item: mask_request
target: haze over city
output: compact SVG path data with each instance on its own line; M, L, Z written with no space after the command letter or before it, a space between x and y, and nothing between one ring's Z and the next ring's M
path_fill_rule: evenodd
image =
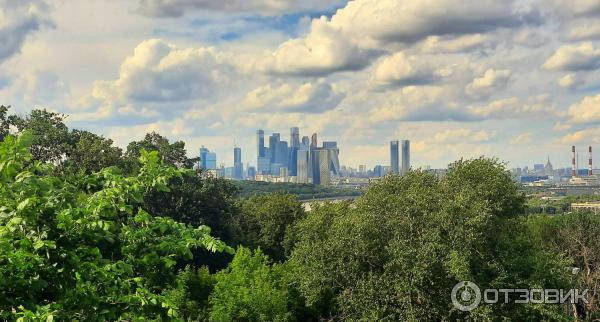
M389 141L411 139L413 166L445 167L452 160L484 154L501 158L514 167L544 163L548 154L556 167L570 167L570 145L587 146L599 143L600 101L600 23L600 2L591 0L519 1L407 1L375 0L337 1L98 1L4 0L0 4L0 102L21 115L38 106L69 115L67 125L103 134L122 146L154 129L174 140L184 140L189 153L196 155L202 144L218 154L220 163L233 164L233 141L243 149L243 162L256 163L256 129L284 133L296 125L305 134L317 132L322 140L338 142L340 163L348 166L389 164Z

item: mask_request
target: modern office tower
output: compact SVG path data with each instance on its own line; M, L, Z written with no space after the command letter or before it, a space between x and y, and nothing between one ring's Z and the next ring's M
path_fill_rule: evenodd
M297 176L297 160L298 152L301 147L302 146L299 146L295 147L291 147L289 148L288 159L288 163L289 175L292 176Z
M300 145L299 127L291 127L290 130L290 147L299 147Z
M318 145L317 134L318 133L313 133L311 137L311 144L310 146L311 150L314 149L316 149Z
M259 129L257 132L257 169L258 173L263 174L268 174L270 171L270 149L265 147L264 143L264 131Z
M287 162L288 174L291 176L297 176L297 152L301 145L299 133L299 127L290 127L290 143L289 148L287 151Z
M278 149L278 147L280 139L280 134L278 133L273 133L269 138L269 147L270 155L269 155L271 164L276 162L276 157Z
M307 136L303 136L302 139L302 143L301 141L302 146L306 148L307 149L309 149L310 145L310 138Z
M330 163L330 168L335 175L339 175L340 171L339 156L339 150L337 146L337 142L333 141L324 141L323 144L323 148L329 151L330 155L331 165Z
M269 174L271 169L270 168L271 163L269 157L259 157L257 161L257 172L260 174Z
M402 173L403 175L408 173L411 167L410 162L410 141L408 140L402 140Z
M256 168L252 166L248 166L247 169L247 177L250 179L254 180L256 176Z
M234 169L233 178L237 180L242 180L243 178L243 164L241 158L241 148L235 146L234 151Z
M313 170L313 183L322 185L329 185L331 181L330 175L331 155L329 150L325 149L318 149L314 151L314 153L316 162L316 166ZM315 183L315 177L318 182Z
M288 153L289 155L288 146L288 142L286 141L279 141L277 145L277 150L275 158L275 163L284 164L282 165L287 166L288 162Z
M200 148L199 157L199 169L209 170L213 170L217 169L216 158L216 153L213 153L203 146Z
M390 164L392 171L392 173L397 174L399 173L399 141L391 141L390 144L390 153L391 159Z
M264 131L260 129L258 130L257 131L257 157L264 157L265 155L264 135Z
M309 175L310 155L309 150L305 149L301 149L297 151L297 183L308 183Z

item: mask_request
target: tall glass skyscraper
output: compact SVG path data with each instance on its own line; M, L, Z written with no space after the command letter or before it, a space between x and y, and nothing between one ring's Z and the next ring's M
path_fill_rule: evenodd
M291 127L290 130L290 146L291 148L300 146L300 142L299 129L298 127Z
M302 148L297 151L297 183L308 183L309 176L310 156L309 150Z
M303 136L302 139L302 143L301 141L302 146L306 148L307 149L309 149L310 145L310 138L307 136Z
M269 141L270 161L272 163L277 163L276 158L280 140L280 134L278 133L274 133L269 137Z
M390 144L390 154L391 158L390 163L392 173L397 174L399 173L399 141L395 140L397 141L391 141Z
M335 175L339 175L340 168L339 159L339 150L337 146L337 142L333 141L324 141L323 144L323 148L329 151L330 155L330 159L331 163L330 168L333 172Z
M241 158L241 148L235 146L234 151L234 173L233 175L234 179L238 180L242 180L243 178L243 164Z
M259 129L257 132L257 172L260 174L268 174L270 171L270 149L265 147L264 134L263 130Z
M199 167L200 169L209 170L214 170L217 168L216 161L216 153L213 153L203 146L200 148L199 155Z
M411 165L410 164L410 141L408 140L402 140L402 175L407 174L410 169Z
M265 155L264 135L264 131L260 129L258 130L257 131L257 156L260 157L264 157Z

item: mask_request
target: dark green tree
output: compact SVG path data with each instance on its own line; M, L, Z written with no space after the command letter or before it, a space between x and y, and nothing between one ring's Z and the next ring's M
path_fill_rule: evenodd
M227 269L220 272L216 275L216 284L213 292L210 297L210 321L293 321L294 317L290 309L291 300L280 265L270 266L268 258L259 249L253 252L245 248L238 248L235 257Z
M64 123L67 115L48 111L44 109L34 109L26 117L10 116L11 124L17 128L18 134L29 130L34 136L30 149L33 160L58 164L66 159L70 144L69 130Z
M36 139L27 131L17 138L8 135L0 146L0 248L0 314L3 319L13 320L20 317L30 320L46 320L50 319L90 321L148 319L158 320L175 319L182 315L179 309L163 291L178 287L178 270L193 259L193 249L200 248L215 251L231 250L222 242L210 236L207 226L193 227L177 222L170 218L154 216L143 209L143 196L151 190L167 191L170 178L183 175L181 170L161 165L157 152L141 152L140 169L135 176L124 176L109 168L86 177L56 176L52 165L33 160L28 148ZM81 184L70 180L84 181L95 186L93 191L79 188Z
M247 247L255 248L260 247L267 255L276 260L281 261L286 258L286 249L290 250L289 243L293 241L292 226L306 214L296 196L287 193L279 192L274 193L257 195L242 200L239 205L240 211L233 216L231 222L231 227L234 231L234 237L236 242Z
M9 134L10 124L10 120L9 118L8 111L11 107L9 106L0 105L0 140L1 142L4 138L6 136Z
M109 167L115 167L124 168L124 161L122 157L122 151L120 148L113 146L113 141L87 131L77 130L73 130L70 134L70 145L67 153L67 157L62 167L72 173L81 173L90 174Z
M535 318L545 320L558 320L567 318L559 306L513 305L481 306L467 314L453 307L450 296L453 286L460 281L473 281L481 287L516 288L565 287L564 262L561 257L543 250L531 243L528 232L516 217L523 208L524 200L503 165L492 159L461 160L451 165L447 176L441 179L425 172L413 171L404 176L391 175L371 185L365 195L352 206L327 204L316 208L297 225L297 242L290 259L290 268L295 270L296 286L311 307L319 307L323 319L412 321L421 320L519 320Z
M185 143L182 141L177 141L171 144L168 139L155 132L151 132L146 134L143 140L139 141L133 141L127 146L126 157L134 160L139 157L139 150L144 149L147 151L157 151L161 159L165 164L183 168L192 168L197 159L191 159L187 157L187 152L185 149Z
M568 308L570 312L577 313L579 319L596 320L600 318L600 216L590 212L576 212L552 217L543 215L528 217L528 223L534 234L534 242L544 246L549 251L556 252L565 256L570 260L569 265L575 273L572 277L572 287L581 290L587 289L587 303L579 303L579 308L575 307Z

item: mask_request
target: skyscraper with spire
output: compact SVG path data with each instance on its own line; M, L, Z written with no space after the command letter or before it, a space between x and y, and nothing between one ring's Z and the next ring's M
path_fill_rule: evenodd
M239 147L234 147L234 171L233 175L234 179L238 180L242 180L243 178L243 165L241 155L241 148Z

